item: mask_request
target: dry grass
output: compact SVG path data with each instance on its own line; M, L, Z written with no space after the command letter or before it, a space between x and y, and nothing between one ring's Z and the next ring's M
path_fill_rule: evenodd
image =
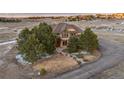
M58 54L56 55L55 55L51 58L44 60L45 61L40 60L37 62L38 63L34 65L33 68L35 70L39 70L40 71L43 67L47 72L49 74L59 74L73 69L79 67L78 63L74 60L72 58L68 57Z
M101 56L102 55L100 51L96 50L94 50L92 54L86 55L83 56L83 60L87 62L94 62L98 60Z

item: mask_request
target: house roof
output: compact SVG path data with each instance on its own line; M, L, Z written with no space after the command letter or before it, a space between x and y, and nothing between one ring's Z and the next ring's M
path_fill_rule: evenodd
M60 33L64 31L64 30L68 28L72 28L81 33L82 32L84 31L79 27L73 24L65 23L59 23L58 26L57 24L53 30L53 32Z

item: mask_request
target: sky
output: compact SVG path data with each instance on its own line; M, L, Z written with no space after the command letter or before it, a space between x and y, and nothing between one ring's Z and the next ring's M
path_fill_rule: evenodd
M36 16L65 16L76 15L80 15L81 14L86 15L82 13L0 13L0 17L23 17Z
M124 12L124 0L0 0L0 13L111 13Z

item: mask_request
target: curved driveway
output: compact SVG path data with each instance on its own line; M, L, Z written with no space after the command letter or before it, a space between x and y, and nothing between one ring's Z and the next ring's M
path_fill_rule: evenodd
M103 40L103 38L100 38L100 42L101 50L103 54L102 58L96 62L87 64L86 65L82 65L80 68L70 72L65 73L55 78L59 78L62 79L60 78L71 79L83 79L90 78L90 77L99 73L118 64L121 62L124 62L124 45L117 42L113 40L105 39L106 38L105 36Z

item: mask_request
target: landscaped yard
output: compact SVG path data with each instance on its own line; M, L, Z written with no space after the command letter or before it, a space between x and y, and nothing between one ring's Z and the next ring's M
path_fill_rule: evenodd
M55 55L54 55L50 58L43 60L39 60L35 65L34 63L33 69L36 70L40 71L41 69L45 69L47 72L45 76L43 76L49 78L49 76L55 76L55 75L63 73L70 70L75 69L79 67L79 65L73 58L61 55L62 54L57 54Z

